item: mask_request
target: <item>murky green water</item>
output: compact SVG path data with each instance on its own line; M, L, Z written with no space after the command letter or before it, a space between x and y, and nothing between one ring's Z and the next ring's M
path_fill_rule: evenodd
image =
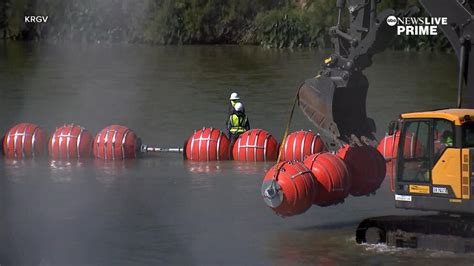
M265 206L259 192L263 174L272 164L229 162L196 163L185 161L178 154L160 154L135 160L107 163L92 160L62 164L43 159L20 161L0 159L0 265L7 265L143 265L176 264L290 265L297 264L327 265L466 264L472 264L473 256L439 252L392 249L382 246L357 246L354 240L354 231L359 221L366 217L407 212L396 210L386 181L374 197L347 198L345 204L324 208L314 206L304 215L282 219ZM234 90L241 92L252 127L267 129L277 137L281 137L295 91L300 82L316 73L324 53L307 50L290 51L266 50L256 47L214 46L198 47L165 47L98 45L78 46L67 44L11 44L0 44L0 130L2 134L17 122L34 122L51 131L64 123L78 123L95 133L107 125L117 123L129 126L148 144L166 147L180 146L193 130L205 126L224 128L229 94ZM453 55L388 52L376 57L372 68L366 71L371 83L368 99L368 111L377 123L380 137L384 134L386 124L401 112L455 105L456 62ZM292 130L312 128L298 110Z

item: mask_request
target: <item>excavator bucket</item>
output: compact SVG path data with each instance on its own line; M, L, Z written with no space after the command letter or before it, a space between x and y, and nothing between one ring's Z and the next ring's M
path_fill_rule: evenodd
M345 86L337 87L335 83L330 77L320 76L306 80L299 89L298 98L298 102L301 109L307 117L317 128L319 132L332 140L342 140L349 143L355 136L357 139L364 138L374 140L375 125L374 121L366 116L366 98L368 87L368 82L366 77L361 73L355 72L345 84Z
M333 107L332 107L335 88L334 84L330 79L323 77L319 77L306 80L299 89L298 96L298 103L302 111L313 124L325 135L332 139L336 139L341 136L333 117Z

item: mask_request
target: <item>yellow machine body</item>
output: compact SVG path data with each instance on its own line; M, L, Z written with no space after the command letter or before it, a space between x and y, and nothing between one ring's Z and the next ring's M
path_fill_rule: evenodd
M401 132L398 144L395 178L395 196L396 206L401 208L439 211L453 213L474 213L474 201L470 191L474 188L474 109L444 109L434 111L407 113L401 115L399 126Z

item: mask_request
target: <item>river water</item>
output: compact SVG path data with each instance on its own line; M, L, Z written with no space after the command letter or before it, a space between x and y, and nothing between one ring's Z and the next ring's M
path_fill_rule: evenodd
M472 264L473 256L442 252L406 250L373 245L359 246L354 241L355 228L360 220L370 216L416 213L395 209L387 179L374 197L349 197L344 204L323 208L314 206L303 215L283 219L275 215L264 203L260 195L261 179L272 163L241 163L232 161L203 163L185 162L179 154L156 154L134 160L107 162L90 160L59 163L44 159L16 161L0 159L0 265L158 265L162 264L199 265L231 264L236 265L291 265L295 264L328 265L467 264ZM118 123L130 127L148 144L163 147L178 147L196 129L207 125L224 129L229 95L233 90L239 91L243 99L252 127L265 129L281 139L294 93L300 82L316 73L325 52L310 50L267 50L257 47L217 46L193 46L167 47L99 44L93 45L9 43L0 45L0 130L2 134L17 122L33 122L50 131L66 122L84 125L93 134L108 125ZM387 122L402 112L455 105L456 61L452 54L386 52L375 57L373 66L365 71L371 83L368 98L368 111L378 124L378 137L383 136ZM311 125L298 110L291 129L312 129Z

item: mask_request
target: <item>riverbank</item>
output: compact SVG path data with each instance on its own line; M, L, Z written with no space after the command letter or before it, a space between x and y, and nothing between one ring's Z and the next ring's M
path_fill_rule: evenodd
M128 0L86 0L82 1L66 0L50 0L46 1L26 0L7 0L0 3L0 35L3 39L24 40L43 40L85 42L110 42L143 43L159 45L198 44L226 44L259 45L270 48L299 47L326 48L331 46L328 29L336 23L337 13L334 0L239 0L233 1L211 0L142 0L138 1ZM444 36L433 36L398 37L391 44L391 48L401 50L438 50L445 51L450 49L449 44ZM383 0L379 5L379 9L392 8L399 10L417 2L410 0L403 1ZM46 23L25 23L24 17L31 15L49 16Z

